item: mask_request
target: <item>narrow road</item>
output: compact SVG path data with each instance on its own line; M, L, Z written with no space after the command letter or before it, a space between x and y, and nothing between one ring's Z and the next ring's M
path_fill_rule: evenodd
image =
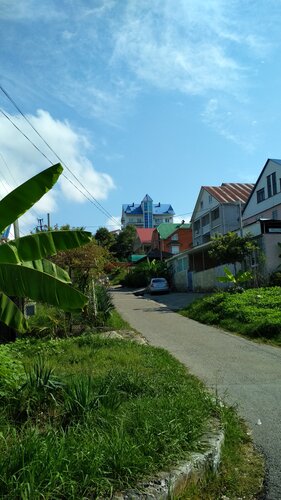
M237 404L240 415L245 418L253 432L253 437L256 444L263 452L266 458L268 473L268 480L266 498L270 500L281 500L281 349L265 345L260 345L229 333L196 322L178 315L159 301L161 297L157 298L158 303L147 297L137 297L131 292L116 289L112 293L114 302L122 317L126 320L137 330L145 336L151 345L165 348L184 364L209 387L217 392L223 399L232 404ZM166 296L162 299L168 305L170 299ZM171 293L171 302L176 301ZM186 298L191 298L189 293Z

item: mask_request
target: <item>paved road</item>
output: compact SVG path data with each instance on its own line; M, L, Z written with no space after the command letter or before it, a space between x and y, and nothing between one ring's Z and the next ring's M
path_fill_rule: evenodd
M229 403L236 403L240 413L248 422L253 432L254 440L258 447L263 450L266 458L268 471L268 480L266 498L272 500L281 500L281 349L254 343L234 335L180 316L167 307L170 299L173 309L183 306L186 297L186 302L193 299L192 294L172 294L165 296L157 296L156 300L151 300L149 296L137 297L131 292L118 289L113 292L113 298L116 306L125 320L146 337L151 345L162 347L169 351L184 364L208 386L219 393Z

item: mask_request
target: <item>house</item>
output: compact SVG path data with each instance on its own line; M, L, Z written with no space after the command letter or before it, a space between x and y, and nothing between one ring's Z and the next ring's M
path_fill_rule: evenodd
M160 259L167 255L171 256L172 255L178 254L191 247L192 241L192 234L191 225L182 221L182 223L162 223L153 231L151 245L151 252L158 252L160 256Z
M252 191L254 184L236 183L224 183L219 186L202 186L199 193L191 219L193 239L193 247L209 242L211 237L217 234L224 234L235 230L241 226L242 214L242 210Z
M250 233L255 236L263 252L264 257L263 268L263 275L267 276L274 271L281 263L280 256L280 249L277 243L281 242L281 159L268 159L263 167L250 196L244 207L242 214L243 228L243 234Z
M123 228L130 224L140 228L154 228L158 226L163 223L173 223L174 210L170 204L165 204L159 203L155 204L150 196L147 193L140 204L135 203L122 205L122 212L121 223Z
M154 229L152 228L138 228L137 226L136 231L136 237L133 248L133 251L138 254L147 254L151 248L151 244L152 236Z
M224 183L219 186L202 186L199 193L191 219L192 229L192 248L186 251L184 257L180 254L168 260L168 265L173 271L173 278L174 286L180 290L206 290L211 289L218 285L217 278L224 275L224 266L216 266L214 262L210 257L208 252L211 238L217 234L225 234L231 231L237 231L242 235L242 210L246 203L252 191L254 184L246 183ZM232 270L232 266L228 266Z
M190 270L196 272L200 272L214 267L214 261L208 256L209 243L212 237L218 234L226 234L231 231L238 231L242 235L242 210L252 191L254 184L248 183L222 183L221 186L202 186L199 193L191 219L192 227L193 247L189 254Z

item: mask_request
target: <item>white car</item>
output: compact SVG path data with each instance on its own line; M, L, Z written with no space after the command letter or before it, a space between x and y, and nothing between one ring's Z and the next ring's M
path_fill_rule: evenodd
M158 277L156 278L152 278L148 286L148 290L150 294L163 293L169 293L170 290L169 287L167 280L164 278Z

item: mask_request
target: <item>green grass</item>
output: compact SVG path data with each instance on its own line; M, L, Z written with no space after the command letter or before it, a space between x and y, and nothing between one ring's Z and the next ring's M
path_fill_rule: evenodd
M250 434L243 421L240 420L236 412L233 408L225 407L220 408L220 417L225 433L225 439L222 449L221 464L217 474L209 472L195 484L190 484L178 500L217 500L222 498L235 500L242 499L252 500L256 499L263 487L264 471L264 461L262 457L253 446Z
M26 339L5 347L5 356L9 358L8 364L15 359L19 366L20 383L0 397L0 497L11 500L35 498L58 499L95 498L99 496L110 497L112 491L125 489L134 485L142 478L153 474L188 456L190 452L197 449L197 443L211 417L216 413L216 405L199 381L187 373L185 368L164 350L138 345L132 342L103 339L95 335L85 335L80 337L46 340Z
M272 287L270 288L264 288L250 289L246 290L242 293L237 293L219 292L207 297L198 300L180 311L180 314L204 323L219 326L227 330L235 332L250 338L259 339L260 341L272 343L276 345L281 345L281 287Z

